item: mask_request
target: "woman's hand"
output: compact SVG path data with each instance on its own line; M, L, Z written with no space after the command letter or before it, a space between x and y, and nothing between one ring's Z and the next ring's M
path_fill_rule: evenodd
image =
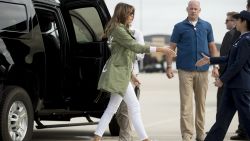
M165 56L172 57L176 57L176 55L175 51L174 51L168 47L166 46L164 47L156 47L156 52L161 52L165 54L167 55Z
M140 82L136 76L134 75L136 74L132 74L131 79L131 80L135 87L136 86L140 86L141 83Z
M195 65L196 66L200 67L201 66L208 64L210 64L210 57L207 56L203 53L201 53L203 57L203 58L197 61Z

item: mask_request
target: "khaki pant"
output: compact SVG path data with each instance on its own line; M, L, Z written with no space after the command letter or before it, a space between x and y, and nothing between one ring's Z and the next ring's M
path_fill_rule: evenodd
M131 125L128 114L127 106L125 102L123 101L122 101L116 114L117 121L120 128L119 137L119 141L132 141L133 139L132 134L132 130Z
M180 104L181 110L180 115L181 113L180 121L182 137L184 138L188 137L192 138L194 134L194 128L193 107L193 98L195 101L195 121L196 137L199 138L203 136L204 136L205 113L205 105L206 95L208 87L208 71L202 72L194 71L190 71L178 70L179 80L180 100Z

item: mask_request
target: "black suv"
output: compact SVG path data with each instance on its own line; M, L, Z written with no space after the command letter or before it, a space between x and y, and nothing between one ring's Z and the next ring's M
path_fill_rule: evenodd
M105 25L110 18L108 10L103 0L4 0L0 0L0 98L0 141L27 141L31 140L34 122L35 121L38 129L45 128L70 126L96 124L90 117L100 118L108 102L108 97L97 103L93 102L99 93L97 89L97 83L103 67L110 54L106 41L102 37ZM40 121L47 120L53 120L68 121L74 117L86 117L89 122L69 125L45 125ZM110 127L114 130L113 134L117 134L116 125L112 123Z

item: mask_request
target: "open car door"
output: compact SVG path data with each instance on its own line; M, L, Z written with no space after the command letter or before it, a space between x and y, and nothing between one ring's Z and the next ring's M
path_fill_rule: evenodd
M103 0L61 0L61 10L66 24L70 42L70 46L66 50L67 62L70 72L69 71L65 77L68 81L64 85L70 89L65 90L70 95L69 99L71 102L71 108L75 108L77 110L82 110L78 108L81 107L83 111L90 110L90 111L97 110L103 110L106 104L94 103L95 99L99 93L97 90L97 86L100 75L103 67L110 54L110 52L106 42L102 37L106 23L110 20L110 15L106 6Z

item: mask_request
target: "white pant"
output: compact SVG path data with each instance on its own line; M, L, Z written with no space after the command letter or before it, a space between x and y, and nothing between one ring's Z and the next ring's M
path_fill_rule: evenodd
M128 108L128 114L131 119L133 125L138 135L141 140L147 139L148 137L144 128L141 117L140 110L140 105L137 98L132 85L133 84L129 83L127 90L123 98L120 95L116 94L111 94L110 100L108 105L103 115L102 116L95 132L95 134L101 137L103 137L102 136L104 132L111 120L114 114L116 113L119 106L122 100L127 104Z

